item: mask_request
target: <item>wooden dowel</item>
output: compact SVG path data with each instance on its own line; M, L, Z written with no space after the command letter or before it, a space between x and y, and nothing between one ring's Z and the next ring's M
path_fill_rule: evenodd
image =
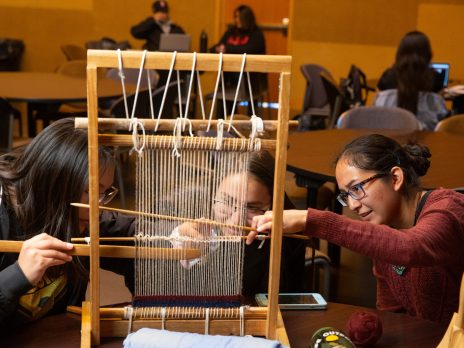
M173 149L175 142L180 139L179 150L184 149L191 149L216 150L216 137L197 137L183 136L176 140L174 136L146 135L145 138L146 141L145 146L146 148L169 149ZM133 140L132 135L122 134L99 134L98 139L100 144L110 146L133 147ZM223 138L221 151L240 151L244 152L248 151L249 139L229 138ZM261 139L260 141L262 150L273 151L275 150L275 140ZM143 135L139 135L140 140Z
M137 239L134 237L100 237L99 240L101 242L133 242ZM71 238L71 242L74 243L87 243L88 239L84 238ZM223 239L227 239L227 236L220 236L214 237L215 236L211 237L212 240L219 239L217 240ZM261 235L260 238L263 239L270 239L270 235ZM241 239L245 239L248 237L246 236L240 236ZM152 240L157 238L146 237L147 240L153 239ZM230 239L234 238L230 235ZM144 240L143 236L140 240Z
M160 214L149 213L138 211L116 208L109 207L105 206L99 206L99 209L102 210L121 213L123 214L135 216L141 216L161 219L166 220L170 220L182 222L187 222L211 225L213 226L231 228L235 228L250 232L257 230L250 227L230 224L220 223L215 221L209 220L202 220L189 218L185 218L173 216L169 216ZM91 207L87 204L79 203L71 203L71 205L76 207L89 209Z
M99 128L103 130L128 130L129 128L130 120L123 118L99 118L98 121ZM158 129L158 131L173 131L176 123L176 119L160 119ZM191 119L189 123L191 123L193 131L207 131L208 120ZM251 122L248 120L240 120L234 119L232 122L233 127L239 130L251 130ZM148 117L146 118L137 118L143 125L146 130L154 130L158 121ZM264 127L264 131L269 132L273 132L277 130L277 121L271 120L263 120ZM87 129L88 125L88 118L79 117L75 119L75 128ZM289 121L288 125L290 130L296 130L298 126L298 121ZM210 130L216 130L217 128L218 120L211 120Z
M125 309L122 307L105 307L100 309L100 317L105 318L120 319L124 319ZM267 311L267 307L245 307L244 312L246 319L257 318L261 318L266 316ZM186 317L192 318L196 315L198 315L198 310L193 309L189 308L182 309L182 314ZM82 308L77 306L68 306L67 311L71 313L81 315L82 311ZM210 310L210 318L221 319L217 315L215 310ZM136 315L134 319L141 319L140 314L134 311ZM225 314L230 309L224 309ZM159 317L155 317L152 319L160 319ZM169 319L169 316L166 316L166 319ZM170 313L167 311L167 315ZM220 313L220 309L218 312Z
M186 249L164 248L152 248L146 247L138 248L131 246L121 246L99 245L100 257L125 258L136 258L136 252L138 257L154 259L175 260L184 260L195 259L201 257L200 249ZM0 252L20 253L23 242L21 241L14 241L0 240ZM90 256L90 246L82 244L75 244L73 249L65 252L68 254L74 256Z
M256 231L256 229L247 226L243 226L230 224L220 223L215 221L186 218L172 216L168 216L160 214L149 213L118 208L114 208L105 206L99 206L99 209L107 211L116 212L128 215L132 215L149 217L183 222L188 222L211 225L213 226L240 229L249 232ZM285 237L308 240L310 238L304 235L296 234L286 234ZM89 209L91 207L87 204L79 203L71 203L71 205L76 207ZM269 232L263 231L262 233L267 233ZM101 241L105 239L100 238ZM243 237L246 238L246 236Z

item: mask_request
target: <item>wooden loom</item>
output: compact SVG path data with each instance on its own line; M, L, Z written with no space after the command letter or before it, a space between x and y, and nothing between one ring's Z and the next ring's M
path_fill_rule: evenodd
M90 267L90 301L82 303L82 328L81 347L87 347L100 344L100 337L123 337L127 334L128 320L122 318L123 308L112 309L100 308L100 288L99 271L101 252L99 241L99 179L98 148L99 144L114 146L122 145L131 146L132 142L128 135L108 135L98 134L99 127L116 129L121 128L128 129L128 120L98 119L97 68L118 68L118 55L116 51L88 50L87 63L88 119L76 120L76 127L86 127L88 121L89 153L89 193ZM250 308L245 311L245 335L265 336L270 339L277 339L289 347L288 340L278 306L278 297L280 270L280 255L282 240L282 220L289 109L291 56L263 56L251 55L247 57L245 72L280 73L279 109L277 121L265 121L264 125L277 131L276 144L270 143L271 148L275 145L276 157L273 206L274 216L272 230L269 281L269 306L265 308ZM195 332L204 332L204 320L178 318L162 320L156 317L151 319L135 318L132 323L133 330L143 327L161 328L162 326L169 330ZM226 335L239 333L239 319L216 318L211 313L209 333ZM172 58L172 53L151 52L146 55L144 69L169 69ZM196 70L205 71L217 71L219 54L197 54ZM223 55L223 71L239 72L242 64L242 55ZM139 68L142 60L142 52L129 51L121 53L125 68ZM178 53L173 69L180 70L191 70L193 53ZM144 125L145 129L153 129L155 121L148 119L139 119ZM169 129L173 125L173 120L162 121L159 129ZM201 128L204 121L197 121L196 129Z

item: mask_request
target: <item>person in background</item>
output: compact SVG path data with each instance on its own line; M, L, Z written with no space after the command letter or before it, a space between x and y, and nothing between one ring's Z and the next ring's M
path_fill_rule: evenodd
M266 54L266 50L265 39L262 31L258 28L253 10L248 5L240 5L234 11L234 24L228 28L218 43L209 49L211 53L218 53L241 54L245 53L250 54ZM231 111L239 76L239 73L224 73L224 80L226 89L227 113ZM262 73L252 73L250 75L252 88L254 96L258 95L263 91L267 89L267 75ZM242 80L239 100L249 100L249 94L245 83L246 76ZM218 104L218 113L222 116L223 110Z
M159 48L160 38L162 33L170 34L168 33L179 34L184 33L184 30L170 20L168 3L165 1L155 1L152 6L153 15L144 20L131 28L131 33L135 38L147 40L146 41L142 48L151 51L157 51Z
M464 195L453 190L440 188L428 191L421 188L420 179L428 170L430 153L427 148L418 144L402 146L392 139L381 135L372 134L358 138L347 144L337 158L335 173L340 192L338 199L342 205L347 206L359 216L360 222L332 212L313 209L284 211L283 233L295 233L303 230L306 236L321 238L373 258L373 272L377 279L377 307L381 310L406 313L420 318L447 324L458 307L460 286L464 268ZM257 233L271 228L272 212L267 212L254 218L252 225L259 231L250 233L247 242L251 242Z
M244 53L253 54L265 54L266 52L264 35L261 30L257 27L255 16L252 9L246 5L241 5L234 10L234 25L230 26L228 30L224 34L219 42L210 49L210 52L215 53L223 52L224 53L240 54Z
M71 207L72 202L88 203L88 138L86 130L74 129L74 119L60 119L46 128L25 148L0 157L0 239L5 240L13 240L24 241L19 255L12 253L0 253L0 331L7 332L9 328L38 319L49 314L65 312L68 305L80 305L84 299L89 277L89 259L67 255L73 246L70 242L72 237L88 236L89 209ZM112 186L114 174L114 159L112 151L108 147L99 146L100 204L105 205L116 195L117 189ZM134 234L133 218L106 212L100 215L101 234L108 236L129 236ZM127 287L133 288L133 261L106 258L101 260L101 267L125 275Z
M428 38L424 33L417 31L413 31L406 34L401 41L396 54L395 64L384 72L378 84L379 92L374 103L377 106L397 106L410 111L417 116L418 120L421 124L423 129L429 130L433 130L438 122L449 114L444 100L438 93L442 88L442 82L438 73L430 67L432 56L431 46Z
M266 151L250 153L247 172L240 172L232 173L223 179L217 190L212 209L216 221L230 225L240 225L243 213L246 226L250 226L254 216L260 215L272 208L274 176L274 158ZM243 278L243 295L250 296L260 293L267 293L268 289L270 241L266 241L261 246L261 241L256 240L252 244L245 247ZM280 292L303 292L305 283L304 276L305 251L306 242L299 239L284 238L282 244ZM209 225L202 224L200 220L198 223L185 223L177 227L175 234L182 236L195 237L202 236L209 237L214 234L219 235L235 235L242 232L234 228L223 227L219 230L212 230ZM289 210L295 206L285 194L284 207ZM240 197L241 188L244 184L245 179L247 191L245 197ZM195 267L196 260L183 263L186 268ZM179 245L176 247L192 247L188 245Z

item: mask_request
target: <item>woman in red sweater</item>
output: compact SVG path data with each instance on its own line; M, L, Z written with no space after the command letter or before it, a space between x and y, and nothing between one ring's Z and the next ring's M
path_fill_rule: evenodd
M323 239L373 258L373 272L377 279L377 307L382 310L400 312L430 320L447 323L458 308L460 282L464 269L464 195L449 189L422 190L419 177L425 175L430 165L430 152L425 146L417 145L402 146L392 139L379 135L367 135L356 139L346 146L336 160L336 179L341 192L337 198L341 203L357 213L361 222L331 212L312 209L306 211L290 210L284 212L284 233L294 233L303 230L306 235ZM272 211L254 218L253 225L259 231L269 230L272 222ZM249 235L248 241L252 241L257 232Z

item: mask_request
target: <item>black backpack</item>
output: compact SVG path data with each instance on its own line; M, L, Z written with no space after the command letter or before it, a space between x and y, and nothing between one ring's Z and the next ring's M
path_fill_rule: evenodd
M351 65L347 78L343 79L340 87L342 91L344 100L343 104L343 109L348 109L353 107L366 105L367 97L369 91L375 91L375 89L367 85L365 73L361 69L354 65Z

